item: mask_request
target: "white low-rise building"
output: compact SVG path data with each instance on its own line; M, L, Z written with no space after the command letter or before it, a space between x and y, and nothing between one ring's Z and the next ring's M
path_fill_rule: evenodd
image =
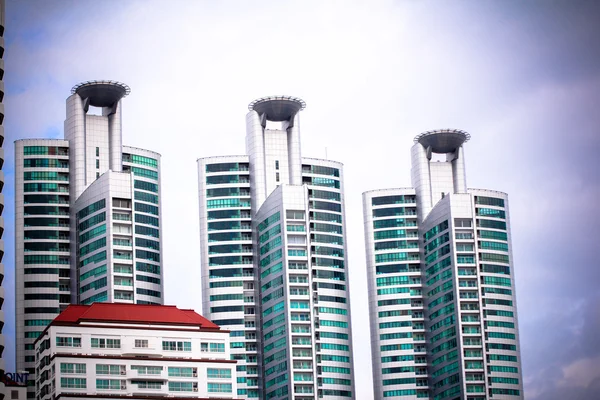
M229 333L192 310L181 310L174 306L93 303L92 305L71 305L50 324L35 342L36 358L36 398L40 400L66 398L111 398L143 399L160 396L172 398L232 399L237 397L236 373L236 361L230 360Z

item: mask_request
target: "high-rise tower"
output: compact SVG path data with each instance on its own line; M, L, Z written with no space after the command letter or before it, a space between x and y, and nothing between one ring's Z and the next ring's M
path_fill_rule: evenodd
M243 398L307 400L317 398L329 399L354 398L354 385L347 257L344 223L343 173L341 164L333 161L305 158L301 157L299 113L306 105L301 99L283 96L273 96L251 102L247 116L246 155L198 159L199 181L203 314L216 323L231 330L233 358L238 359L238 395Z
M461 130L435 130L416 136L412 151L412 188L375 190L363 193L364 224L367 262L373 373L375 399L414 398L484 400L523 398L523 386L519 347L514 275L507 195L494 190L467 189L463 145L471 136Z
M87 304L106 301L145 304L163 304L163 294L160 223L160 155L154 152L121 145L121 99L129 93L129 86L113 81L90 81L75 86L67 102L64 139L28 139L15 141L15 234L17 371L26 370L34 377L35 355L33 345L36 338L55 317L71 303ZM34 390L27 394L33 398Z

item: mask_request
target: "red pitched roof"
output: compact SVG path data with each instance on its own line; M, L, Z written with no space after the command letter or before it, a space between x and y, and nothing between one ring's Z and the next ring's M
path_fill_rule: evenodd
M112 322L167 325L174 325L197 326L203 329L220 329L219 326L192 310L185 310L179 309L175 306L150 305L111 303L94 303L90 305L70 305L58 316L54 319L53 323L108 322Z

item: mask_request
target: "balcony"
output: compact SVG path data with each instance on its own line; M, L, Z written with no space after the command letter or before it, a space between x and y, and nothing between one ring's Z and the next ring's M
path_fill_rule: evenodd
M114 252L113 256L115 259L124 260L132 260L132 254L130 253L118 252Z

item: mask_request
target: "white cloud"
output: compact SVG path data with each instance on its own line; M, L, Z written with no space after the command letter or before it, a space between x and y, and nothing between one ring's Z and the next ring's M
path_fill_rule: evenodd
M600 378L600 356L590 358L584 358L577 360L570 364L562 368L564 378L557 382L558 385L566 387L579 386L584 388L589 386L594 380Z

